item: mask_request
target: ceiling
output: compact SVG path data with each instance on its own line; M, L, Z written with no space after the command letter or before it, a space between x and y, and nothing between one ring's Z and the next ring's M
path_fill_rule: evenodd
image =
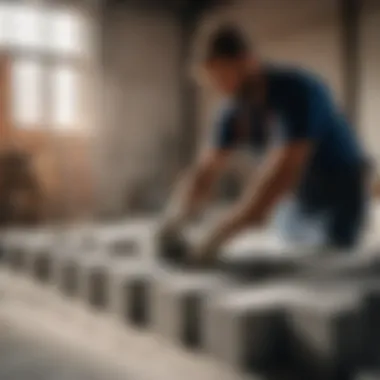
M193 10L200 11L212 8L222 4L226 2L226 0L104 0L103 4L105 7L122 6L136 6L155 9L164 9L168 10L181 12L182 11Z

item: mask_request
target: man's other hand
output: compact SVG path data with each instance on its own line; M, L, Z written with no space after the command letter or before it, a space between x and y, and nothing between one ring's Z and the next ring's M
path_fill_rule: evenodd
M166 221L159 228L156 234L156 242L158 250L158 256L166 262L179 263L184 261L188 253L188 245L183 234L183 232L179 227L174 221Z

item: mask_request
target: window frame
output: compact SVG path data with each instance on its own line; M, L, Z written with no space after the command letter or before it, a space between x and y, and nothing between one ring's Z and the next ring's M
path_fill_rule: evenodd
M89 56L90 52L88 51L81 54L77 52L64 52L60 53L55 51L45 50L39 47L16 46L6 42L0 44L0 54L5 54L9 60L11 65L11 70L14 63L18 61L28 61L35 62L41 67L41 96L42 110L41 121L35 125L31 124L21 124L17 122L17 117L14 116L13 111L16 107L12 104L11 109L11 125L18 130L46 130L59 133L79 133L85 129L85 123L81 122L81 118L83 107L83 102L86 90L85 86L91 68ZM79 79L78 90L79 107L75 111L77 115L75 125L68 125L64 126L54 122L53 109L55 108L51 103L54 98L52 95L53 87L52 73L54 68L66 67L75 72ZM39 8L44 12L50 9L54 11L73 12L81 18L84 25L85 33L85 37L91 27L90 21L82 7L72 6L43 3L36 5L30 4ZM21 5L8 1L2 1L0 5L13 6ZM46 28L48 23L46 23L41 29ZM13 94L10 101L14 101ZM92 49L89 45L88 50ZM28 6L28 3L22 4Z

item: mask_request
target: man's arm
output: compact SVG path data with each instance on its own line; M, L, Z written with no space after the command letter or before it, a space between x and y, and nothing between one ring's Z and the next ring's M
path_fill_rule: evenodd
M194 166L187 172L179 183L173 197L165 214L165 219L171 224L179 227L191 217L194 213L198 211L211 194L214 185L218 180L226 165L226 161L230 155L230 150L216 149L208 150L208 151L200 157Z
M297 184L304 169L305 165L312 150L312 144L308 141L298 141L275 149L268 157L255 179L253 183L248 186L244 195L234 208L227 215L222 221L211 233L209 243L218 247L249 226L261 224L267 218L273 207L285 194L290 192Z
M232 107L222 107L221 112L218 113L217 118L212 130L209 148L202 154L195 164L184 176L182 180L179 184L170 203L165 216L167 223L178 228L194 213L201 207L210 195L214 184L218 180L226 165L228 159L234 147L236 140L236 133L235 129L237 114L236 110Z

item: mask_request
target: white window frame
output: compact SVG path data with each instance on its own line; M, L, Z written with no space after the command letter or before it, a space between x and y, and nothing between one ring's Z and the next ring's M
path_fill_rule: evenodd
M83 100L85 93L86 76L90 67L89 62L89 52L87 51L82 54L61 53L52 51L45 51L40 48L16 46L6 43L0 44L0 53L3 52L10 58L11 66L14 62L21 61L33 61L42 67L42 81L41 85L42 99L41 98L43 112L40 123L35 125L19 124L16 121L12 113L12 124L15 128L26 129L44 129L64 133L79 132L85 128L85 122L80 121L83 110ZM51 102L54 98L52 91L53 82L51 76L53 69L63 67L74 71L79 79L78 89L79 105L77 111L77 118L76 125L61 125L54 123L52 113L54 108ZM57 6L57 4L49 5L49 1L45 2L41 1L37 6L43 11L50 10L56 11L60 10L74 12L80 17L82 17L86 28L89 21L84 12L79 8L75 7ZM0 5L7 4L11 6L17 6L18 4L11 1L0 0ZM29 5L25 2L20 5ZM50 32L46 29L45 34ZM12 106L12 110L16 107Z

